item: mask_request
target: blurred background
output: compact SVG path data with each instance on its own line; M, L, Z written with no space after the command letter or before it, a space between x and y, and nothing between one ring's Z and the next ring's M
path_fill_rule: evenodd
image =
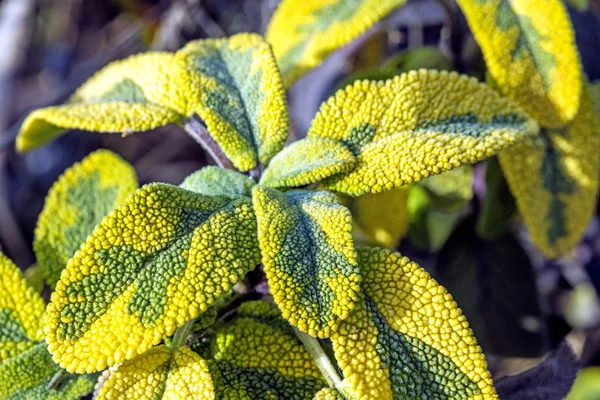
M36 221L49 188L66 168L97 148L110 148L135 166L141 184L156 181L178 184L190 173L212 162L199 145L175 125L126 137L72 131L49 144L23 155L14 151L14 140L24 116L34 108L62 103L95 71L112 61L147 50L175 51L192 39L226 36L247 31L263 33L279 0L0 0L0 249L24 270L35 262L32 245ZM393 193L386 200L388 205L400 198L407 209L399 209L397 218L408 227L400 233L370 225L369 215L361 212L361 201L345 199L347 205L357 213L356 241L396 248L428 269L453 295L463 310L487 356L494 379L521 372L535 365L566 337L592 381L600 381L600 354L600 221L595 217L581 246L560 260L546 261L529 242L497 162L493 159L470 168ZM384 79L412 69L423 68L454 70L484 79L485 67L479 50L453 0L415 0L403 7L297 82L289 92L291 139L303 137L320 105L333 92L358 78ZM580 1L567 1L583 65L590 81L600 81L600 0ZM377 205L378 199L368 199L364 201Z

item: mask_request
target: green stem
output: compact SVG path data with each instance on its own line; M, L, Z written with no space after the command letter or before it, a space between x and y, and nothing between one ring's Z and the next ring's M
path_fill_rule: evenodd
M342 380L336 369L332 364L329 358L324 351L317 339L301 331L295 327L293 328L297 336L311 355L322 374L330 387L335 389L347 400L352 400L346 394L343 385Z
M171 349L177 349L185 344L190 333L190 331L196 319L192 319L187 322L183 325L177 328L174 334L173 339L171 345L170 344Z
M69 374L66 370L60 369L52 378L47 387L49 389L47 390L57 389L61 384L63 382L68 378Z

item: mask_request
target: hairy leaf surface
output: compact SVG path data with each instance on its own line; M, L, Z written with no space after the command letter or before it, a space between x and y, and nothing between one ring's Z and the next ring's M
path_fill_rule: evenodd
M231 170L227 170L211 166L207 166L189 175L179 187L204 195L225 195L235 197L245 196L246 197L251 197L252 188L256 185L254 180L247 176Z
M27 151L51 141L70 129L126 134L153 129L179 120L181 116L190 114L185 91L189 84L182 81L184 77L183 70L174 54L162 52L149 52L112 63L102 69L80 87L67 104L39 109L32 112L23 123L16 144L18 151Z
M138 186L136 175L132 167L117 155L107 150L100 150L91 154L80 162L67 169L51 188L45 202L44 208L39 216L35 233L34 246L37 260L41 267L44 278L51 287L55 286L68 261L104 216L121 204Z
M255 34L239 34L226 39L192 41L177 53L186 71L186 81L190 81L189 92L190 100L193 104L193 110L202 118L211 135L238 169L245 171L255 167L258 161L266 163L283 148L288 132L288 121L286 100L282 82L270 45L260 36Z
M405 0L283 0L275 12L267 30L266 38L273 45L273 49L283 76L287 88L309 70L319 65L332 53L358 37L394 9L404 4Z
M351 315L331 337L336 357L348 383L357 399L447 398L458 399L497 399L484 357L462 313L445 289L435 282L426 271L400 254L375 248L362 248L357 250L362 274L362 300Z
M499 160L517 204L531 235L533 241L546 257L553 258L561 256L580 241L594 212L598 187L600 164L600 125L587 91L585 88L579 111L574 120L562 129L541 129L540 136L531 141L525 142L499 155Z
M261 261L256 234L256 222L250 198L223 196L207 196L166 184L150 184L139 189L102 221L69 262L62 274L47 310L45 333L54 360L67 370L79 373L97 371L141 354L174 332L176 328L203 312L229 290Z
M345 319L354 306L359 288L359 274L352 238L352 222L349 210L340 205L335 195L329 192L296 190L285 193L258 185L253 192L253 202L258 224L258 234L264 267L272 294L284 317L300 329L314 336L326 337L336 328L340 320Z
M69 375L58 383L56 387L48 388L55 375L61 368L54 363L45 343L40 343L0 364L0 399L13 400L73 400L78 399L92 391L95 383L90 376L81 376Z
M103 385L96 398L100 400L119 400L126 399L143 400L166 399L175 400L180 399L203 400L211 400L215 398L215 393L211 376L206 361L185 346L172 350L162 345L153 348L147 352L121 364L112 371L108 379Z
M502 93L518 103L534 118L542 125L555 128L561 127L575 116L579 107L581 84L580 62L575 42L575 36L565 6L561 0L458 0L474 35L482 50L490 73L498 89Z
M454 73L420 70L404 74L384 82L359 81L339 91L322 105L309 130L309 137L326 137L340 141L346 145L356 157L356 166L351 172L334 176L324 181L330 189L354 196L370 192L375 193L412 183L466 164L473 164L536 134L539 126L517 106L488 87L471 78Z
M331 139L315 137L300 140L291 144L274 157L269 166L264 173L261 180L261 184L271 187L297 187L316 182L336 174L348 172L353 169L355 162L354 156L343 144Z
M296 337L289 323L282 318L279 311L275 305L259 301L245 302L238 310L238 317L217 332L210 342L208 364L213 378L217 399L234 400L311 400L316 392L325 386L321 373L308 352Z
M33 346L44 337L42 320L45 308L45 304L40 296L26 281L18 268L5 255L0 252L0 364Z

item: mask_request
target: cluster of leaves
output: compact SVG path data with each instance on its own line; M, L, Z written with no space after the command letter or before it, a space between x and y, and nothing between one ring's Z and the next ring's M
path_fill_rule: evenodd
M559 0L545 0L543 8L521 1L459 0L483 51L490 69L490 85L449 71L415 70L384 81L359 80L337 92L321 106L305 138L286 146L288 120L284 88L401 4L402 0L333 1L283 0L265 36L244 33L226 39L194 41L175 53L145 53L108 65L83 85L67 104L33 111L24 122L16 146L23 152L54 139L68 129L130 134L172 123L181 125L219 157L226 157L237 170L208 167L194 173L177 186L155 182L139 188L134 169L112 152L100 150L69 169L51 189L38 223L34 247L45 280L54 290L47 308L7 258L0 258L5 289L1 333L0 398L75 398L90 391L94 374L103 371L96 392L97 398L304 399L497 398L485 361L465 317L448 292L418 265L392 250L354 246L352 206L358 202L357 225L377 242L392 247L405 232L407 221L390 227L385 205L397 201L400 216L408 199L405 186L422 181L418 189L463 203L472 193L461 189L472 177L470 165L497 154L534 240L549 257L561 254L577 243L591 214L598 183L598 123L580 67L568 18ZM245 301L232 308L235 285L257 268L265 272L271 300ZM314 337L330 339L343 381ZM452 178L439 181L435 176L449 171ZM454 205L436 203L437 209L451 209Z

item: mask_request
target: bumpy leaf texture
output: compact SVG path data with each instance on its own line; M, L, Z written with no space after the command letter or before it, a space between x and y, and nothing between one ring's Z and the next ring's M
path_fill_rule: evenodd
M297 338L288 322L284 320L276 306L265 302L256 301L244 303L237 311L237 317L218 331L212 339L206 354L216 393L216 399L231 400L310 400L325 384L320 372L311 356Z
M256 232L256 222L250 198L226 196L207 196L166 184L150 184L139 189L120 206L107 215L69 262L62 274L47 310L45 329L47 343L55 361L67 370L78 373L97 371L143 353L174 332L177 327L204 312L261 261Z
M359 288L359 273L352 238L352 222L349 210L340 205L335 195L329 192L296 190L285 193L258 185L253 192L253 202L258 224L258 234L264 268L274 300L283 312L283 316L300 329L314 336L327 337L337 326L340 320L346 319L354 306Z
M354 40L394 9L404 4L405 0L283 0L275 12L267 30L266 38L271 43L282 73L287 88L308 71L322 63L331 53Z
M324 388L317 392L313 398L313 400L344 400L344 398L339 392L334 389L330 388Z
M575 42L575 36L565 6L561 0L458 0L477 41L481 48L490 73L500 92L517 102L544 127L559 128L575 117L579 107L582 81L579 58Z
M532 141L526 142L499 154L499 160L517 204L534 242L546 257L553 258L561 256L580 241L594 212L599 183L600 159L600 125L586 87L583 88L581 106L573 120L563 128L558 129L542 128L539 136Z
M471 78L453 73L423 70L406 73L385 82L359 81L339 91L322 105L309 130L308 137L327 137L344 143L356 157L356 166L348 173L341 173L328 178L324 182L330 189L354 196L370 193L377 193L421 180L466 164L472 164L537 134L539 126L517 106L488 87Z
M126 134L153 129L198 114L207 126L209 132L238 169L245 171L256 166L258 162L267 163L283 146L287 137L287 110L283 86L271 48L258 34L238 34L226 39L194 41L176 53L152 52L134 56L111 64L101 70L78 90L68 104L36 110L27 117L17 139L17 150L27 151L53 139L70 129Z
M3 362L0 366L0 399L5 400L73 400L78 399L92 391L94 384L92 377L83 375L79 376L71 375L60 381L56 387L48 388L55 375L61 368L54 363L45 343L40 343L19 354Z
M256 184L254 180L247 176L231 170L227 170L211 166L207 166L193 173L186 177L180 187L200 194L212 196L215 195L222 195L234 197L244 196L251 197L252 189Z
M0 253L0 296L0 363L5 361L32 347L39 341L43 339L43 317L45 305L41 297L25 280L20 271L7 257Z
M122 400L126 399L139 400L152 400L156 399L169 400L213 400L215 396L213 382L205 360L185 346L174 350L162 345L153 348L147 352L131 360L126 361L111 371L107 380L102 386L96 398L100 400Z
M67 169L51 188L45 202L44 208L39 216L35 233L34 249L45 280L50 286L54 287L68 261L98 223L113 209L123 203L126 197L138 188L135 172L131 166L117 155L107 150L100 150L91 154L80 162Z
M362 275L362 299L352 314L331 337L336 358L356 399L399 399L408 398L447 399L497 399L484 357L462 313L445 289L432 279L426 271L400 254L375 248L357 248Z

